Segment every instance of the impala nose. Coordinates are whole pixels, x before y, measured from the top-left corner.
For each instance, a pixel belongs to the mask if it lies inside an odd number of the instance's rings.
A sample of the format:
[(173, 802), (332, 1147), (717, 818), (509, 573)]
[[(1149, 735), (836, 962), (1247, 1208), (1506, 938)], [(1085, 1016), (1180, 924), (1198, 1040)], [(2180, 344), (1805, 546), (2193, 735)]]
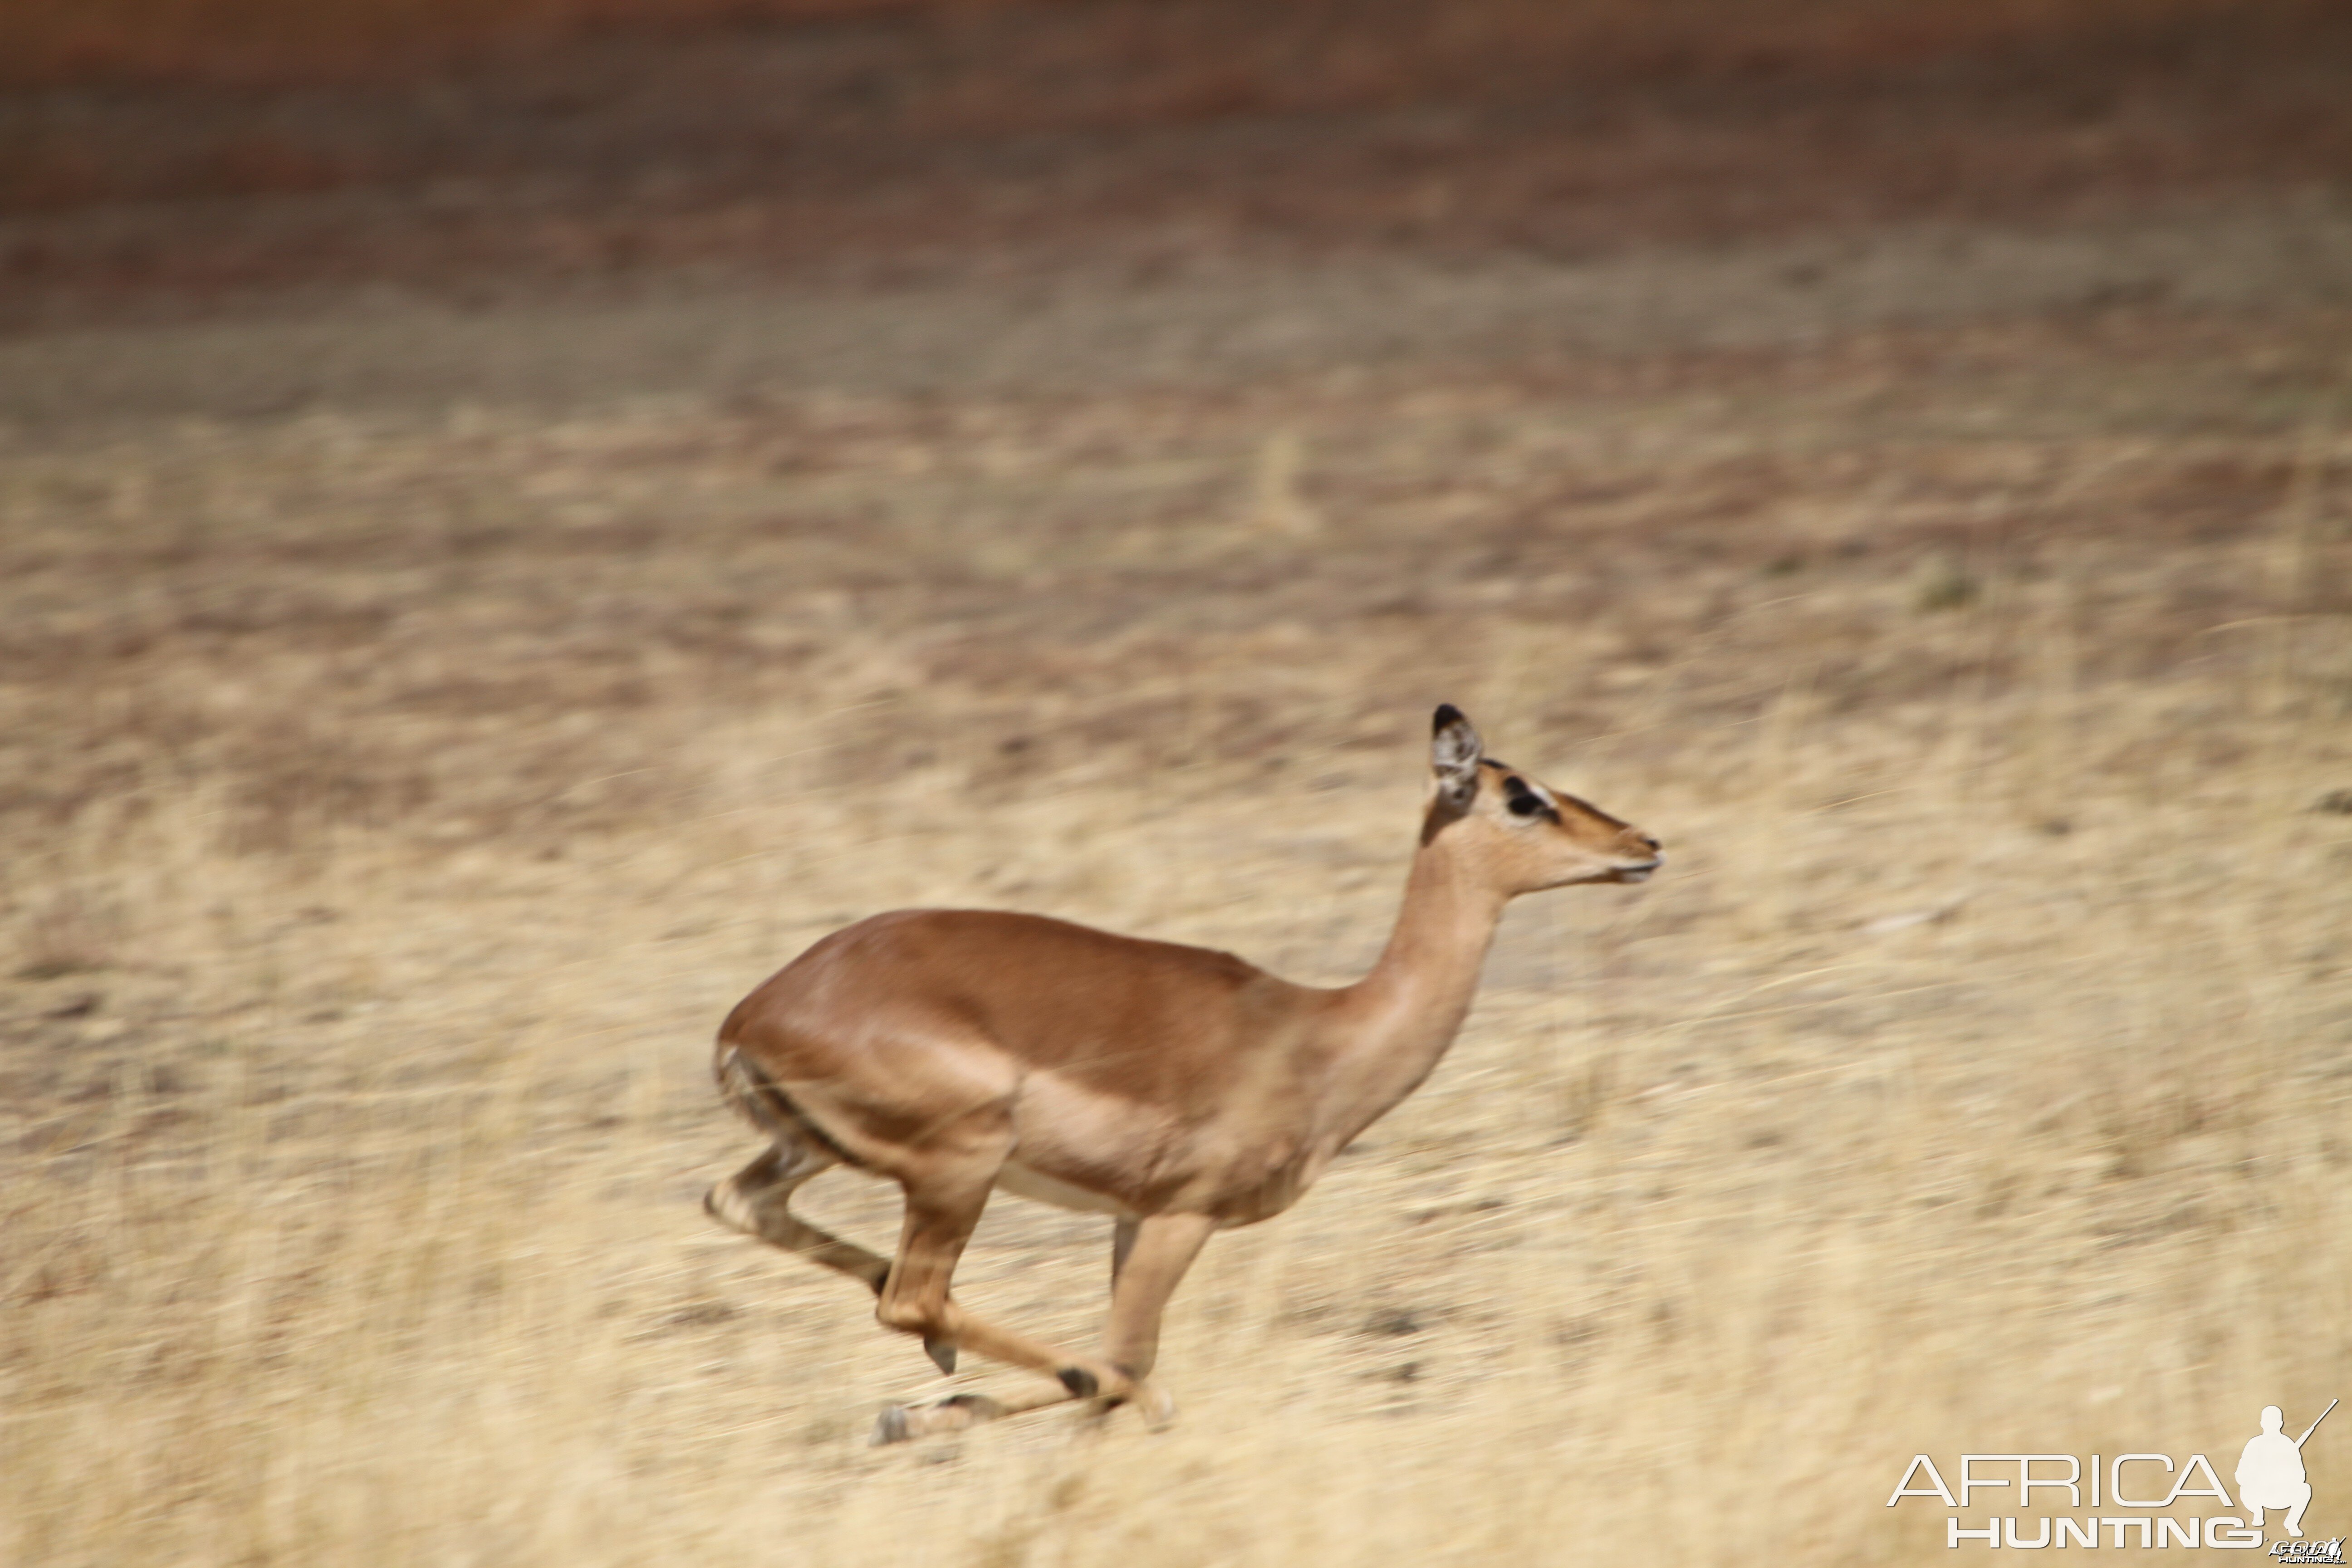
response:
[(1619, 851), (1627, 860), (1617, 868), (1616, 879), (1627, 882), (1642, 882), (1662, 864), (1661, 843), (1655, 837), (1630, 826), (1620, 834)]

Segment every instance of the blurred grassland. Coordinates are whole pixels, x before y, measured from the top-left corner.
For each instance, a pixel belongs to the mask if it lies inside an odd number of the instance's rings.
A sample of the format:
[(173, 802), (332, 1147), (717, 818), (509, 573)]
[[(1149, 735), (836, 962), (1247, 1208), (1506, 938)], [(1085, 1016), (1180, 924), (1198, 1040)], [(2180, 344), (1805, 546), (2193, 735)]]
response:
[[(2334, 320), (2208, 326), (2132, 313), (1505, 375), (1358, 375), (1087, 397), (677, 399), (593, 412), (189, 421), (0, 450), (0, 1133), (11, 1152), (0, 1259), (0, 1558), (17, 1563), (1258, 1564), (1639, 1562), (1680, 1541), (1822, 1564), (1944, 1559), (1940, 1509), (1881, 1507), (1914, 1451), (2225, 1452), (2272, 1401), (2299, 1422), (2352, 1378), (2352, 815), (2318, 807), (2352, 783), (2352, 438)], [(1454, 1055), (1289, 1215), (1214, 1241), (1173, 1306), (1161, 1372), (1185, 1415), (1167, 1436), (1057, 1411), (901, 1449), (863, 1446), (877, 1404), (945, 1384), (839, 1280), (712, 1226), (696, 1199), (754, 1147), (707, 1087), (708, 1036), (738, 994), (833, 925), (897, 904), (1008, 905), (1233, 949), (1300, 980), (1343, 981), (1377, 951), (1402, 879), (1435, 700), (1465, 703), (1497, 752), (1659, 833), (1669, 865), (1645, 889), (1573, 889), (1516, 909)], [(960, 1277), (978, 1307), (1050, 1339), (1091, 1336), (1108, 1269), (1105, 1225), (1002, 1200)], [(809, 1189), (810, 1210), (870, 1243), (893, 1234), (891, 1195), (843, 1173)], [(2352, 1443), (2313, 1443), (2316, 1531), (2341, 1528)]]
[[(408, 75), (603, 35), (691, 31), (717, 25), (824, 23), (916, 16), (971, 19), (1016, 8), (1010, 0), (20, 0), (0, 11), (0, 83), (48, 86), (125, 80), (243, 82), (250, 85)], [(1579, 0), (1568, 5), (1486, 0), (1447, 19), (1433, 7), (1286, 0), (1272, 30), (1338, 45), (1341, 69), (1367, 84), (1428, 68), (1396, 48), (1402, 34), (1418, 42), (1477, 46), (1505, 33), (1523, 46), (1635, 37), (1634, 57), (1842, 52), (1879, 58), (2131, 19), (2179, 20), (2226, 9), (2221, 0), (2011, 0), (1964, 7), (1895, 0), (1812, 0), (1798, 8), (1744, 0)], [(1079, 35), (1104, 25), (1142, 41), (1167, 29), (1172, 6), (1066, 4), (1052, 23)], [(1254, 76), (1255, 46), (1234, 37), (1227, 58)], [(1289, 64), (1318, 73), (1315, 63), (1295, 57)]]
[[(457, 310), (709, 287), (901, 287), (928, 280), (992, 278), (1033, 313), (1076, 274), (1160, 281), (1344, 260), (1464, 270), (1575, 268), (1677, 247), (1714, 257), (1766, 240), (1797, 245), (1765, 292), (1851, 331), (1889, 289), (1874, 251), (1890, 240), (1946, 253), (2126, 222), (2183, 230), (2194, 264), (2114, 247), (2105, 303), (2210, 305), (2213, 283), (2315, 270), (2338, 297), (2328, 239), (2274, 231), (2341, 226), (2343, 171), (2352, 166), (2352, 12), (2332, 0), (1039, 0), (1036, 5), (872, 0), (80, 0), (0, 6), (0, 333), (304, 310), (331, 299), (430, 300)], [(1738, 304), (1696, 300), (1669, 277), (1654, 298), (1739, 320)]]
[(600, 31), (630, 28), (669, 30), (758, 20), (804, 22), (919, 11), (985, 10), (991, 0), (19, 0), (0, 12), (0, 84), (47, 87), (122, 81), (224, 81), (253, 85), (407, 74), (546, 46)]

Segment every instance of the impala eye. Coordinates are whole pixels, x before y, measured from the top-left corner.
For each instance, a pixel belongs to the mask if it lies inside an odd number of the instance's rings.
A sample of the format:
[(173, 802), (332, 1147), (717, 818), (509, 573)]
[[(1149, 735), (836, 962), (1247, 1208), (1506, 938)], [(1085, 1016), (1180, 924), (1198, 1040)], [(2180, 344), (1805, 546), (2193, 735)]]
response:
[(1548, 796), (1539, 790), (1530, 786), (1517, 775), (1509, 775), (1504, 780), (1507, 806), (1511, 813), (1522, 818), (1541, 817), (1558, 824), (1560, 820), (1559, 813)]

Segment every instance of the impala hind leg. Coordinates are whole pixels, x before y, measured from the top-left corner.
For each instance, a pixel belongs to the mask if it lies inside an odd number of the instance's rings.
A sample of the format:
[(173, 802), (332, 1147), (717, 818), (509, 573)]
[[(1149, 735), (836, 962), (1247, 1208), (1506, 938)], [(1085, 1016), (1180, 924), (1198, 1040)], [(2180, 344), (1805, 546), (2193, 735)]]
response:
[(705, 1209), (721, 1222), (856, 1279), (878, 1295), (883, 1291), (890, 1265), (878, 1255), (806, 1223), (791, 1214), (788, 1205), (793, 1192), (807, 1180), (839, 1163), (837, 1157), (808, 1139), (786, 1132), (742, 1170), (711, 1188), (705, 1199)]
[(952, 1180), (936, 1176), (919, 1186), (909, 1184), (901, 1242), (877, 1304), (877, 1317), (885, 1326), (921, 1337), (943, 1370), (952, 1370), (957, 1348), (1053, 1376), (1073, 1394), (1086, 1398), (1125, 1383), (1125, 1378), (1107, 1363), (1026, 1338), (965, 1312), (950, 1293), (952, 1274), (985, 1205), (996, 1170), (992, 1163), (983, 1173), (971, 1172)]
[(959, 1348), (1053, 1378), (1055, 1387), (1003, 1398), (964, 1394), (929, 1405), (885, 1407), (875, 1432), (877, 1444), (962, 1426), (1071, 1398), (1131, 1397), (1134, 1382), (1108, 1362), (1071, 1352), (1008, 1331), (965, 1312), (950, 1292), (952, 1273), (985, 1205), (996, 1168), (975, 1166), (950, 1180), (935, 1173), (920, 1185), (908, 1184), (908, 1206), (900, 1247), (877, 1305), (877, 1317), (886, 1326), (920, 1337), (941, 1370), (953, 1370)]
[(1049, 1348), (1003, 1334), (1011, 1344), (1043, 1351), (1062, 1363), (1051, 1366), (986, 1347), (982, 1338), (1003, 1333), (965, 1315), (960, 1318), (958, 1331), (963, 1342), (982, 1353), (1054, 1373), (1057, 1384), (1002, 1397), (963, 1394), (927, 1405), (885, 1407), (872, 1439), (877, 1444), (961, 1429), (974, 1424), (1076, 1399), (1095, 1399), (1102, 1409), (1131, 1402), (1156, 1430), (1174, 1417), (1174, 1401), (1144, 1381), (1156, 1359), (1160, 1318), (1171, 1295), (1211, 1232), (1214, 1223), (1196, 1215), (1166, 1215), (1140, 1221), (1121, 1220), (1115, 1234), (1113, 1300), (1102, 1361), (1088, 1367)]

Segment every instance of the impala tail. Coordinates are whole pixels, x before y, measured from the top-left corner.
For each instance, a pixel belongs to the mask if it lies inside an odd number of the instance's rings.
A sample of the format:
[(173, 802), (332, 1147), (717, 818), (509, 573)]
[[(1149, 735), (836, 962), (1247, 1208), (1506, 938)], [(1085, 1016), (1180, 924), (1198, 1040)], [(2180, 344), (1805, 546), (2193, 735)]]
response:
[(806, 1129), (806, 1119), (793, 1107), (774, 1080), (734, 1047), (722, 1045), (714, 1061), (713, 1069), (722, 1098), (758, 1129), (773, 1136), (800, 1133)]

